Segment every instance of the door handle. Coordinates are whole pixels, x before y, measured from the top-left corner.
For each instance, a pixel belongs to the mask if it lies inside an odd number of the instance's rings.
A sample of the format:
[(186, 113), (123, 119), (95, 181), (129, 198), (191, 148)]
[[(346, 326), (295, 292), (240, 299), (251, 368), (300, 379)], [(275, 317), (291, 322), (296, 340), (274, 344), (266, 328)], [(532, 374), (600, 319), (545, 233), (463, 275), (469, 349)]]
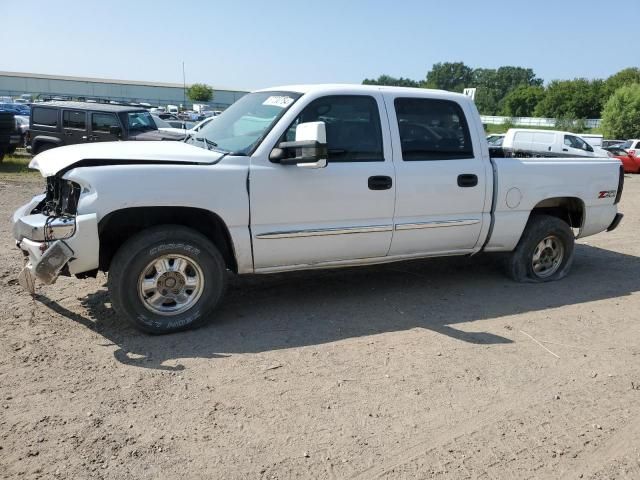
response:
[(473, 187), (477, 186), (478, 182), (478, 178), (477, 175), (473, 174), (460, 174), (457, 179), (457, 183), (459, 187)]
[(368, 178), (368, 188), (371, 190), (389, 190), (392, 186), (392, 178), (388, 176), (372, 176)]
[(566, 148), (563, 148), (562, 150), (563, 152), (567, 152), (570, 151)]

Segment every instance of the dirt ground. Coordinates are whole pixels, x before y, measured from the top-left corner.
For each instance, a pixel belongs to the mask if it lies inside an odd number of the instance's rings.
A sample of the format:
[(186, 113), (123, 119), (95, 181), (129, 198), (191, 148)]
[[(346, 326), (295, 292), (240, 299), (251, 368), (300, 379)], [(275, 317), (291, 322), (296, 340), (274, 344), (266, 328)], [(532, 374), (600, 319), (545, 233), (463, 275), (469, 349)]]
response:
[(561, 282), (542, 285), (515, 284), (504, 278), (493, 257), (442, 259), (364, 268), (233, 279), (224, 304), (211, 324), (196, 331), (155, 338), (133, 330), (112, 312), (103, 275), (94, 280), (60, 279), (54, 286), (40, 287), (35, 300), (21, 291), (16, 280), (22, 259), (13, 245), (8, 218), (13, 209), (41, 190), (41, 180), (23, 175), (0, 179), (0, 452), (0, 478), (109, 479), (277, 479), (300, 478), (338, 479), (491, 478), (640, 478), (640, 176), (628, 177), (621, 207), (626, 216), (619, 229), (580, 241), (572, 273)]

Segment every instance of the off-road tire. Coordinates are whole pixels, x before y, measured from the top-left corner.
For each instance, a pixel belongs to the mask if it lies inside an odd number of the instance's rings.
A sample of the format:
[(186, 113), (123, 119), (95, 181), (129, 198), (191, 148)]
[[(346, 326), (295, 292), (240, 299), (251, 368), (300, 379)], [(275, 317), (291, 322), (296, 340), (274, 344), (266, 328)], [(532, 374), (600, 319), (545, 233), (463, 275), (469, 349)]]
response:
[[(554, 281), (564, 278), (568, 273), (573, 262), (575, 238), (572, 230), (566, 222), (556, 217), (534, 213), (530, 218), (519, 242), (514, 251), (507, 256), (506, 265), (507, 274), (514, 280), (520, 282), (540, 283)], [(563, 256), (557, 268), (552, 274), (542, 277), (534, 271), (533, 262), (536, 249), (542, 240), (551, 236), (562, 244)]]
[[(223, 258), (214, 244), (203, 235), (195, 230), (178, 225), (163, 225), (143, 230), (126, 241), (118, 250), (111, 261), (108, 277), (108, 284), (112, 305), (116, 312), (140, 330), (153, 334), (165, 334), (198, 327), (209, 320), (224, 294), (227, 282), (227, 271)], [(204, 284), (198, 300), (185, 312), (167, 315), (160, 315), (149, 310), (139, 294), (139, 279), (143, 271), (154, 259), (173, 254), (184, 257), (198, 264), (203, 274)]]

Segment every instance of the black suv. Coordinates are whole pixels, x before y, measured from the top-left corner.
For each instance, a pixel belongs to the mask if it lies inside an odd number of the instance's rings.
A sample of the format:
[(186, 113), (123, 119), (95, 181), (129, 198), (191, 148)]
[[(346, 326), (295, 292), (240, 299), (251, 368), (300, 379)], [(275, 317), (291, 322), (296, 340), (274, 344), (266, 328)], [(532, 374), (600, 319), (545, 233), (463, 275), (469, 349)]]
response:
[(163, 131), (159, 130), (149, 112), (138, 107), (70, 101), (53, 101), (33, 104), (31, 109), (30, 124), (30, 146), (26, 148), (34, 154), (59, 146), (93, 142), (125, 140), (181, 140), (185, 139), (185, 134)]
[(13, 113), (10, 112), (0, 111), (0, 162), (2, 162), (4, 155), (13, 153), (19, 145), (21, 137), (17, 127), (16, 121)]

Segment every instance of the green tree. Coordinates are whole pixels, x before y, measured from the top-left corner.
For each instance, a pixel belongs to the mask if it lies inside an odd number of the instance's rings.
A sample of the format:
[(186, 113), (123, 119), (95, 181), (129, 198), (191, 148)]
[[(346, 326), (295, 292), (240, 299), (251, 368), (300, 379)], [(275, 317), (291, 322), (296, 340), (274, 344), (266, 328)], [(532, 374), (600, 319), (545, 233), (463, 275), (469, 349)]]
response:
[(624, 86), (631, 85), (635, 83), (640, 83), (640, 68), (633, 67), (624, 69), (609, 77), (604, 83), (603, 96), (603, 103), (606, 103), (610, 96), (614, 94), (616, 90)]
[(375, 79), (364, 79), (362, 83), (364, 85), (377, 85), (390, 86), (413, 87), (415, 88), (420, 87), (420, 82), (407, 78), (400, 77), (398, 78), (384, 74)]
[(540, 117), (567, 118), (575, 119), (578, 118), (599, 118), (602, 108), (602, 92), (604, 84), (603, 80), (595, 80), (591, 81), (583, 78), (578, 79), (559, 81), (553, 81), (548, 85), (544, 97), (538, 104), (535, 110), (535, 115)]
[(426, 75), (425, 87), (458, 92), (462, 92), (464, 88), (472, 86), (473, 70), (462, 62), (446, 62), (442, 63), (437, 63), (433, 65), (431, 70)]
[(214, 94), (213, 88), (208, 85), (200, 83), (196, 83), (187, 88), (187, 95), (190, 100), (194, 101), (208, 102), (213, 98)]
[(477, 87), (476, 103), (481, 113), (491, 115), (498, 114), (503, 108), (503, 104), (506, 97), (510, 92), (519, 87), (524, 86), (542, 86), (543, 80), (537, 77), (532, 69), (528, 68), (509, 66), (504, 66), (497, 69), (475, 69), (473, 73), (473, 86)]
[(545, 93), (544, 88), (540, 86), (522, 85), (510, 91), (503, 99), (501, 113), (506, 116), (513, 117), (529, 117), (533, 115), (536, 107), (544, 97)]
[(624, 86), (615, 91), (606, 104), (603, 111), (601, 129), (604, 136), (610, 138), (619, 138), (623, 139), (640, 137), (640, 82), (635, 84)]

